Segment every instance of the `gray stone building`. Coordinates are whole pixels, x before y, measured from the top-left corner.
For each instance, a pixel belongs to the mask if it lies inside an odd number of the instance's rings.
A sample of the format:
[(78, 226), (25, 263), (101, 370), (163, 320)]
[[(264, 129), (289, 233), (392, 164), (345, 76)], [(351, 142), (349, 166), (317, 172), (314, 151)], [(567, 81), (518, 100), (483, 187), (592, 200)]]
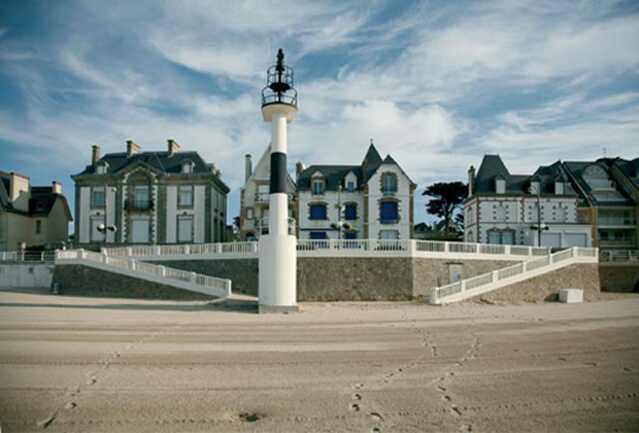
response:
[[(81, 246), (111, 244), (162, 244), (220, 242), (225, 240), (228, 186), (221, 180), (221, 175), (214, 165), (203, 160), (197, 152), (182, 152), (178, 143), (169, 139), (166, 151), (141, 152), (139, 145), (129, 140), (125, 152), (100, 155), (99, 146), (93, 146), (91, 162), (81, 173), (72, 176), (75, 183), (75, 226), (76, 242)], [(115, 230), (107, 230), (106, 235), (98, 229), (101, 225), (114, 226)]]

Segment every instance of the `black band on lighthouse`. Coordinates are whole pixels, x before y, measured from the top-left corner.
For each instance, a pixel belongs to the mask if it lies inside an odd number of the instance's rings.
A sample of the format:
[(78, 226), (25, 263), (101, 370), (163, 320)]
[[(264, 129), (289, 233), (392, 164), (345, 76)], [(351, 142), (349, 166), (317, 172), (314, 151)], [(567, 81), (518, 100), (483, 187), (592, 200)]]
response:
[(287, 179), (287, 154), (280, 152), (271, 152), (271, 164), (270, 187), (270, 193), (286, 193), (287, 191), (286, 183)]

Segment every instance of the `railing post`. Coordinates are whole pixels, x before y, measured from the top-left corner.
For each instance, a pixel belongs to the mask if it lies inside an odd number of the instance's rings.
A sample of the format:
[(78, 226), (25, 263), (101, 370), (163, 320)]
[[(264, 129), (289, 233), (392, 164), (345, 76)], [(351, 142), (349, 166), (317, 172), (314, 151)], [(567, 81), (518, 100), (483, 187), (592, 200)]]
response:
[(189, 246), (188, 244), (184, 246), (184, 251), (185, 255), (189, 255), (190, 253), (190, 244)]
[(481, 245), (482, 244), (478, 243), (476, 245), (476, 252), (477, 254), (481, 254)]
[(531, 256), (533, 255), (533, 251), (532, 248), (534, 247), (530, 246), (528, 248), (528, 255)]
[(416, 257), (417, 253), (417, 241), (413, 239), (409, 239), (409, 249), (410, 257)]
[(162, 265), (159, 265), (160, 275), (162, 277), (166, 277), (166, 267)]
[(160, 246), (156, 246), (154, 247), (155, 253), (155, 255), (160, 256), (161, 254), (161, 248)]
[(465, 292), (466, 290), (466, 280), (461, 280), (461, 292)]
[(129, 263), (129, 267), (131, 271), (136, 271), (136, 262), (134, 260), (130, 260)]
[(493, 271), (492, 272), (492, 282), (497, 282), (499, 279), (499, 271), (497, 270)]
[(195, 272), (191, 272), (190, 279), (192, 284), (196, 284), (196, 282), (197, 274)]
[(223, 251), (223, 247), (221, 243), (217, 243), (215, 246), (216, 253), (217, 253), (221, 254)]
[(522, 273), (526, 272), (527, 270), (527, 262), (523, 261), (525, 262), (521, 262), (523, 263), (522, 269)]
[(511, 245), (505, 245), (505, 249), (504, 251), (505, 255), (511, 255)]
[(444, 253), (448, 253), (449, 251), (449, 243), (450, 242), (446, 241), (444, 243)]
[(132, 247), (127, 247), (127, 256), (132, 256)]

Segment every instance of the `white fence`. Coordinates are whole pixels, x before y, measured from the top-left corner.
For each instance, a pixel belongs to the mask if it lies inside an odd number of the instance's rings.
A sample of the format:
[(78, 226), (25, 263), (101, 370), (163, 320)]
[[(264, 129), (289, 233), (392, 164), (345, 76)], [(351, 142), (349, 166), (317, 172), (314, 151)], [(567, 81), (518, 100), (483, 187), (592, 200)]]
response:
[[(320, 240), (298, 239), (297, 250), (300, 257), (347, 256), (431, 257), (488, 258), (506, 260), (529, 260), (535, 257), (549, 255), (549, 250), (545, 248), (522, 246), (416, 240), (408, 239), (393, 240), (373, 239), (340, 239)], [(259, 242), (237, 242), (231, 243), (194, 244), (187, 245), (137, 246), (103, 249), (103, 253), (110, 257), (125, 257), (148, 258), (154, 260), (178, 260), (184, 256), (194, 259), (199, 258), (256, 258), (259, 250)]]
[(176, 282), (184, 283), (180, 287), (199, 292), (221, 296), (229, 296), (231, 292), (231, 280), (218, 278), (144, 262), (139, 261), (129, 258), (113, 257), (80, 249), (81, 250), (58, 250), (56, 256), (56, 262), (61, 264), (79, 262), (99, 264), (109, 268), (115, 269), (132, 276), (170, 285)]
[[(597, 262), (598, 252), (597, 248), (588, 248), (574, 247), (549, 255), (490, 272), (473, 277), (451, 283), (447, 285), (432, 289), (430, 302), (436, 304), (461, 300), (467, 298), (489, 291), (489, 289), (501, 287), (500, 282), (506, 282), (526, 275), (533, 276), (539, 273), (543, 273), (546, 269), (559, 267), (558, 264), (568, 264), (569, 259), (574, 259), (579, 262)], [(485, 291), (477, 292), (472, 290), (486, 287)], [(463, 296), (464, 292), (468, 292), (468, 296)]]

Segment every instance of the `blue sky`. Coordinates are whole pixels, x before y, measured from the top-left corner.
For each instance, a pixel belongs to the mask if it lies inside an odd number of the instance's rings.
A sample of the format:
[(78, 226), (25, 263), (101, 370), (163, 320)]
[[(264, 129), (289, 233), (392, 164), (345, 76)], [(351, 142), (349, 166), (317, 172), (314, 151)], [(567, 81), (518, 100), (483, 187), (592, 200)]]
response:
[(71, 174), (80, 172), (90, 159), (91, 145), (99, 144), (104, 152), (123, 151), (127, 138), (138, 142), (144, 150), (164, 150), (168, 138), (176, 139), (185, 150), (196, 150), (222, 170), (223, 180), (231, 187), (229, 216), (238, 215), (244, 153), (260, 156), (270, 137), (270, 127), (261, 120), (259, 95), (277, 48), (284, 47), (289, 65), (295, 68), (300, 102), (299, 118), (289, 128), (289, 163), (360, 163), (371, 137), (383, 155), (391, 153), (418, 185), (415, 222), (429, 219), (424, 211), (423, 187), (435, 181), (465, 180), (468, 165), (478, 165), (484, 153), (500, 153), (512, 173), (529, 173), (538, 165), (563, 160), (593, 159), (603, 156), (639, 157), (639, 1), (587, 1), (372, 1), (276, 2), (254, 1), (3, 1), (0, 5), (0, 168), (28, 174), (34, 184), (48, 185), (53, 179), (62, 181), (69, 200), (73, 201)]

